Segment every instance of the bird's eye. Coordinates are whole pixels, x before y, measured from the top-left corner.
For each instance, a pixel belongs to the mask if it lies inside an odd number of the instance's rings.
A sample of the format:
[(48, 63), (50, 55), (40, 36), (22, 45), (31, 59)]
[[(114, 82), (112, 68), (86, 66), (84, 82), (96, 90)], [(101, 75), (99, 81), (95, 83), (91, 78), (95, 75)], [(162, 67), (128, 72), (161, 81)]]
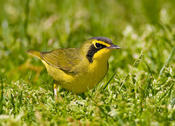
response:
[(98, 43), (97, 42), (95, 46), (98, 48), (101, 48), (102, 46), (102, 45)]

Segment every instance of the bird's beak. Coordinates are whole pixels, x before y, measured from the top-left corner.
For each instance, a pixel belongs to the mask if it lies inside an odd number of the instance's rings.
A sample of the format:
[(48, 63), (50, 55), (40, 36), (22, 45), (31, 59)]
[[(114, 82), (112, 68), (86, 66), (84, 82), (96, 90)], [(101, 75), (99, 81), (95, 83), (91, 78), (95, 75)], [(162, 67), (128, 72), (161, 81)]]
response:
[(116, 45), (112, 44), (108, 47), (106, 48), (111, 49), (120, 49), (120, 47)]

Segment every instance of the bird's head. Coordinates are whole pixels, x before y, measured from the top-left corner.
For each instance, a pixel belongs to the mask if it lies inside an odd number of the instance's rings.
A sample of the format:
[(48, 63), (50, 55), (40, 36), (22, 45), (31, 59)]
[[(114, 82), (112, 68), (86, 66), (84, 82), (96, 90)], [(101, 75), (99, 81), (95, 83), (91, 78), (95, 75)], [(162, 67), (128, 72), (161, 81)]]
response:
[(110, 39), (105, 37), (92, 37), (94, 38), (90, 38), (82, 47), (83, 50), (86, 56), (86, 57), (91, 64), (94, 60), (102, 59), (107, 60), (108, 60), (109, 57), (112, 50), (115, 49), (120, 49), (120, 47), (116, 45), (114, 45)]

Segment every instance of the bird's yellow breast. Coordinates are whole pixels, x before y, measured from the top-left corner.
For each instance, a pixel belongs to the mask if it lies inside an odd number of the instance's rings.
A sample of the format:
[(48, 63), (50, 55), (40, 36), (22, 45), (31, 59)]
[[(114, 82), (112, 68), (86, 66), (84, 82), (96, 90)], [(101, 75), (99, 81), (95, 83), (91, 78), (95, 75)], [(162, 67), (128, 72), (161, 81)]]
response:
[(94, 62), (90, 64), (90, 63), (86, 66), (85, 66), (84, 70), (81, 70), (84, 72), (81, 72), (74, 76), (72, 81), (69, 83), (64, 83), (64, 82), (61, 84), (63, 87), (76, 93), (81, 93), (87, 91), (89, 89), (91, 89), (102, 80), (106, 73), (108, 68), (108, 63), (106, 62), (100, 62), (94, 61)]
[[(82, 63), (85, 64), (80, 66), (82, 66), (80, 72), (74, 75), (75, 74), (70, 75), (57, 68), (53, 67), (49, 65), (45, 62), (43, 60), (43, 62), (45, 65), (49, 74), (58, 82), (56, 83), (60, 85), (64, 88), (73, 92), (77, 93), (81, 93), (86, 91), (89, 89), (91, 89), (102, 80), (106, 73), (108, 69), (108, 62), (102, 59), (100, 60), (94, 60), (93, 63), (86, 62)], [(78, 67), (77, 69), (79, 69)]]
[(74, 69), (77, 69), (77, 74), (70, 74), (66, 73), (58, 68), (52, 67), (54, 66), (49, 65), (44, 61), (42, 61), (46, 67), (48, 72), (57, 82), (57, 84), (61, 85), (64, 88), (73, 92), (77, 93), (81, 93), (86, 91), (89, 89), (91, 89), (102, 80), (107, 72), (108, 68), (108, 62), (109, 54), (105, 55), (102, 56), (104, 57), (100, 57), (103, 52), (101, 51), (94, 56), (94, 59), (92, 63), (89, 62), (86, 58), (82, 59), (82, 62)]

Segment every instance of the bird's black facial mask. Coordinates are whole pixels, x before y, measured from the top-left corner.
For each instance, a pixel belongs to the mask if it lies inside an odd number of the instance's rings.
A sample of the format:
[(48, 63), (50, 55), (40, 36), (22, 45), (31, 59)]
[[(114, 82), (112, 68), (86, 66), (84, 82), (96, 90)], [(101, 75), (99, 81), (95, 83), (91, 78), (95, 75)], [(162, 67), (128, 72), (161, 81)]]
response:
[[(96, 52), (104, 48), (113, 49), (119, 49), (119, 47), (113, 44), (111, 39), (104, 37), (95, 37), (88, 39), (90, 40), (100, 41), (107, 44), (104, 44), (96, 42), (90, 46), (86, 56), (90, 63), (94, 62), (93, 61), (93, 57)], [(108, 47), (106, 46), (109, 45)]]
[(106, 46), (102, 44), (98, 43), (94, 43), (96, 44), (92, 44), (90, 47), (86, 56), (90, 63), (94, 62), (93, 61), (93, 57), (96, 52), (104, 48), (106, 48)]

